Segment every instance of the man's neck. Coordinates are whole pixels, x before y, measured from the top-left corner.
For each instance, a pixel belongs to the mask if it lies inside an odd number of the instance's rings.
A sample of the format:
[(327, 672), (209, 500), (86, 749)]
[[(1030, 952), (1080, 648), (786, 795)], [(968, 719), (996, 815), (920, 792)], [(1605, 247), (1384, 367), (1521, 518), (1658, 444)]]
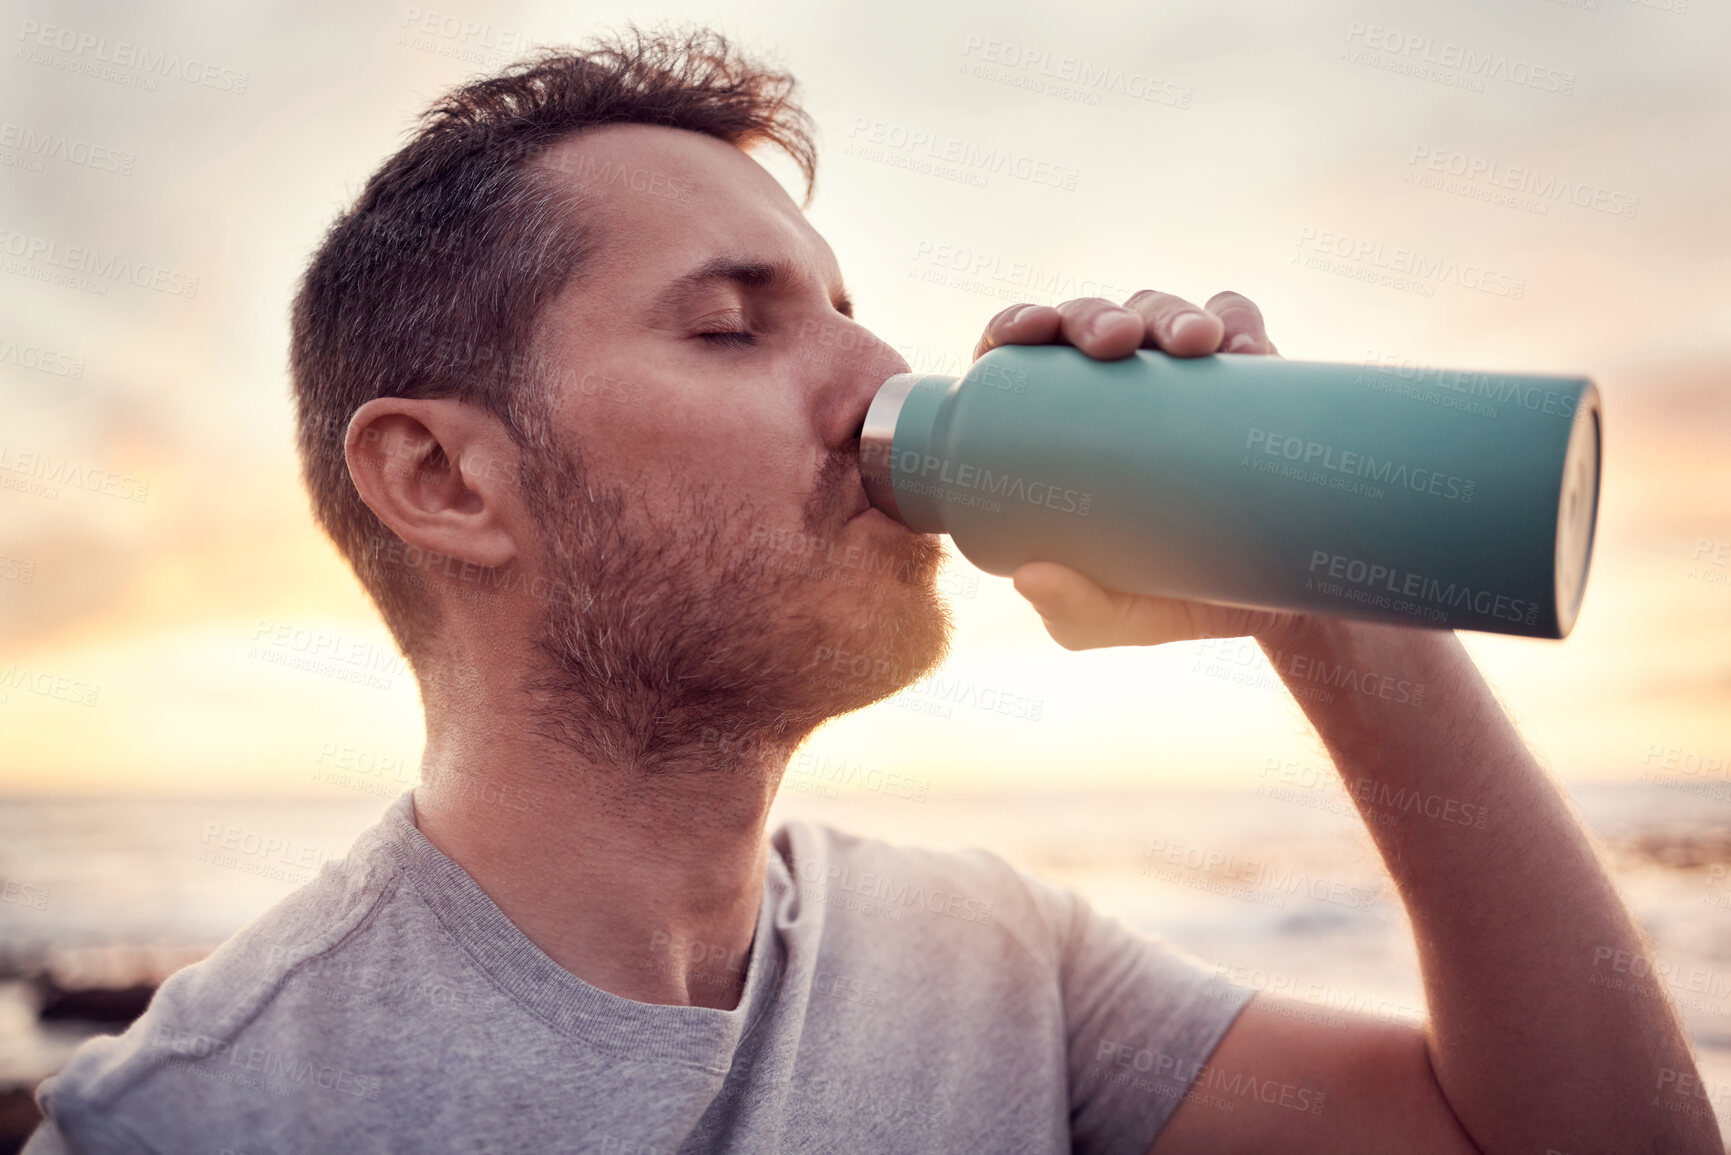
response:
[(718, 755), (687, 771), (644, 775), (632, 769), (591, 765), (494, 715), (485, 727), (450, 724), (429, 712), (429, 741), (415, 798), (416, 824), (429, 842), (469, 873), (509, 919), (554, 962), (596, 988), (639, 1002), (734, 1009), (741, 996), (764, 889), (769, 849), (765, 825), (786, 756), (735, 759)]

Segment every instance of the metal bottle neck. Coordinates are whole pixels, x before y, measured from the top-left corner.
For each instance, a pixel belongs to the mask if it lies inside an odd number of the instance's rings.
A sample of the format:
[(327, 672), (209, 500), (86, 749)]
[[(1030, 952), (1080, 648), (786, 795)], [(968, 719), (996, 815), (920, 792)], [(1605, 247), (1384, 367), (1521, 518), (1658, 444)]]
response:
[(893, 449), (895, 432), (904, 402), (913, 390), (927, 375), (906, 373), (890, 376), (880, 388), (868, 409), (860, 436), (860, 462), (862, 482), (868, 498), (874, 506), (895, 520), (905, 523), (896, 505), (893, 482)]

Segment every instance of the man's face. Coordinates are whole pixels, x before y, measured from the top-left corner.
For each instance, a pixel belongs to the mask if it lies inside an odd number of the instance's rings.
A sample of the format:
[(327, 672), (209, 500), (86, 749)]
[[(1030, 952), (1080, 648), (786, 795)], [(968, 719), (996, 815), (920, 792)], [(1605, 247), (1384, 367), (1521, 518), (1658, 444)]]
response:
[[(596, 240), (576, 279), (542, 316), (536, 360), (551, 367), (553, 449), (529, 489), (544, 531), (544, 566), (583, 595), (576, 606), (552, 606), (539, 644), (550, 662), (541, 686), (603, 711), (611, 742), (632, 741), (643, 761), (674, 736), (645, 734), (652, 717), (722, 734), (756, 726), (761, 713), (789, 732), (879, 699), (929, 671), (947, 648), (950, 620), (934, 586), (942, 548), (935, 537), (914, 534), (869, 505), (859, 475), (858, 436), (867, 406), (886, 377), (909, 368), (897, 353), (852, 320), (834, 255), (775, 180), (750, 157), (722, 141), (685, 131), (629, 124), (587, 132), (558, 145), (539, 163), (582, 190), (581, 218)], [(604, 738), (599, 730), (573, 736), (589, 746)]]

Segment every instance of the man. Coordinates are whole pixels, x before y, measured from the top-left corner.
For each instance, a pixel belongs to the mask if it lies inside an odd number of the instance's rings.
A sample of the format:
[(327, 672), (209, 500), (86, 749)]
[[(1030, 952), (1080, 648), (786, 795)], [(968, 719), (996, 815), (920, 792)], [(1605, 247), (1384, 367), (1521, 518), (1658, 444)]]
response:
[[(1435, 687), (1429, 709), (1394, 711), (1364, 695), (1305, 707), (1342, 769), (1384, 785), (1477, 800), (1494, 818), (1481, 838), (1425, 821), (1372, 828), (1415, 927), (1432, 1019), (1424, 1030), (1361, 1019), (1342, 1029), (1313, 1025), (987, 854), (909, 851), (797, 822), (768, 835), (765, 819), (789, 755), (820, 722), (893, 694), (941, 661), (950, 626), (934, 585), (941, 547), (868, 508), (858, 471), (859, 428), (877, 386), (906, 363), (854, 320), (832, 252), (746, 147), (781, 145), (812, 179), (814, 152), (790, 84), (703, 35), (621, 40), (581, 54), (552, 54), (451, 93), (373, 179), (315, 256), (295, 307), (292, 361), (305, 473), (318, 517), (357, 570), (421, 679), (428, 726), (422, 781), (340, 862), (165, 987), (125, 1036), (89, 1042), (38, 1097), (49, 1117), (30, 1152), (598, 1151), (1581, 1152), (1718, 1150), (1711, 1121), (1674, 1092), (1695, 1070), (1669, 1005), (1594, 984), (1596, 958), (1644, 958), (1643, 945), (1582, 832), (1452, 635), (1117, 595), (1051, 563), (1027, 565), (1014, 581), (1067, 648), (1237, 635)], [(1004, 310), (979, 344), (1069, 342), (1093, 357), (1274, 351), (1254, 304), (1227, 292), (1202, 307), (1145, 291), (1120, 306), (1098, 299)], [(873, 562), (843, 582), (765, 544), (809, 537), (857, 548)]]

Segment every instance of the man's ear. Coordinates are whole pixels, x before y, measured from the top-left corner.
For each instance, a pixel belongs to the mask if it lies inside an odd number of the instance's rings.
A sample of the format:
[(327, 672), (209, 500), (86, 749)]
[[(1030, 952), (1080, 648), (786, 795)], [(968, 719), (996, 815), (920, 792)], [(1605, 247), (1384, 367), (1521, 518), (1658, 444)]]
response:
[(519, 488), (519, 452), (498, 420), (483, 411), (456, 400), (385, 397), (366, 402), (351, 418), (344, 443), (349, 473), (363, 501), (404, 543), (450, 558), (496, 569), (519, 555), (517, 534), (525, 524)]

